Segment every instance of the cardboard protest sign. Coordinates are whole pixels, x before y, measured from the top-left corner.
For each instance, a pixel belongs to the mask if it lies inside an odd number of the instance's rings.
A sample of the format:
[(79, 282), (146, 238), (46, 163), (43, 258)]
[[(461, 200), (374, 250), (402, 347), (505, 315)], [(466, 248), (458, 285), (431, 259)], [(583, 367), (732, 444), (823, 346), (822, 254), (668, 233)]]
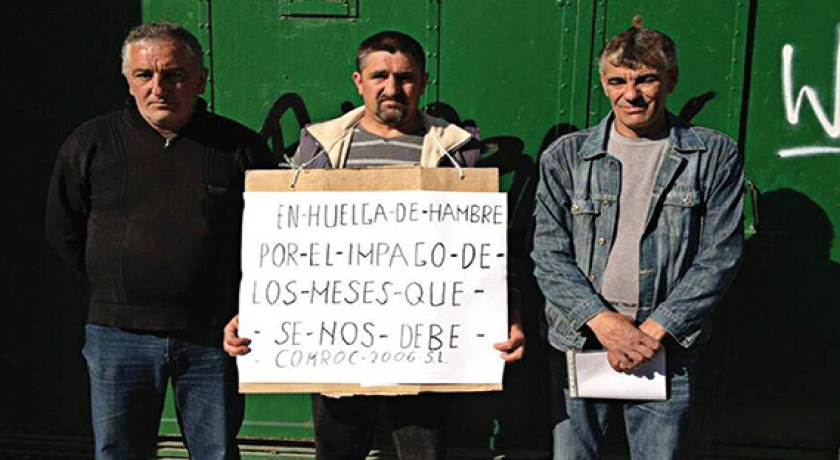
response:
[(295, 182), (295, 193), (270, 191), (273, 187), (290, 190), (294, 172), (260, 172), (258, 179), (249, 172), (244, 220), (242, 256), (243, 277), (240, 292), (240, 335), (252, 339), (251, 353), (238, 358), (242, 392), (323, 392), (349, 394), (403, 394), (424, 391), (478, 391), (501, 388), (503, 362), (491, 345), (507, 339), (506, 228), (506, 200), (504, 194), (413, 190), (393, 191), (302, 191), (308, 187), (350, 189), (377, 187), (422, 188), (423, 176), (436, 178), (426, 181), (426, 187), (459, 188), (469, 177), (476, 183), (468, 187), (481, 189), (497, 183), (496, 170), (466, 170), (462, 180), (455, 170), (391, 169), (309, 171)]

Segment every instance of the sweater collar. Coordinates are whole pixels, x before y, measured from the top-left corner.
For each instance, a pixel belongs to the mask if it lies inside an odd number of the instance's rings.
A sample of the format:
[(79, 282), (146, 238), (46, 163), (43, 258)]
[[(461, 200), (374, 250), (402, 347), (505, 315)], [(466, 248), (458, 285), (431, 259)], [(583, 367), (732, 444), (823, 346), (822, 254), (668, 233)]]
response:
[[(195, 105), (192, 115), (185, 126), (180, 129), (176, 134), (175, 138), (179, 138), (184, 136), (188, 136), (193, 132), (200, 127), (208, 115), (206, 101), (202, 98), (198, 98)], [(126, 107), (125, 111), (128, 119), (131, 124), (144, 132), (155, 135), (161, 139), (165, 140), (163, 136), (146, 121), (141, 114), (133, 98), (126, 99)]]

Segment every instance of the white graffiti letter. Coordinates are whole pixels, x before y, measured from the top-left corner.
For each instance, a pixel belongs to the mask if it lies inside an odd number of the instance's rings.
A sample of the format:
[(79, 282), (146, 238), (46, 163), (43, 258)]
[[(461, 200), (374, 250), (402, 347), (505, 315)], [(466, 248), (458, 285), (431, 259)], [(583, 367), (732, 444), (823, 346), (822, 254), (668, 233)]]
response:
[[(793, 125), (797, 125), (800, 120), (800, 113), (805, 100), (807, 99), (824, 131), (832, 138), (840, 138), (840, 24), (838, 24), (838, 41), (835, 59), (835, 72), (833, 110), (833, 122), (828, 116), (820, 103), (817, 93), (812, 87), (803, 84), (794, 102), (793, 93), (793, 65), (794, 47), (789, 44), (784, 45), (782, 52), (782, 83), (785, 112), (788, 122)], [(779, 150), (779, 156), (786, 157), (808, 155), (820, 153), (840, 153), (840, 148), (815, 146)]]

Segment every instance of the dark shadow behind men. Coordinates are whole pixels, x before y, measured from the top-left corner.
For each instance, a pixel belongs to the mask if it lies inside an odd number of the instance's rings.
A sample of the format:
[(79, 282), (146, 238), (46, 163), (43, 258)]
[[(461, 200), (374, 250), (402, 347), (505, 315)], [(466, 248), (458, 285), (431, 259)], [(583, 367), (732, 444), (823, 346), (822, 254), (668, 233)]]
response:
[(9, 77), (3, 99), (4, 136), (0, 136), (4, 164), (0, 173), (6, 218), (0, 226), (0, 234), (5, 243), (0, 260), (3, 279), (0, 296), (3, 300), (7, 342), (27, 345), (7, 348), (0, 354), (0, 364), (6, 376), (0, 401), (0, 428), (6, 448), (24, 437), (42, 452), (57, 445), (65, 452), (88, 452), (90, 435), (87, 373), (80, 354), (84, 316), (82, 288), (45, 242), (41, 229), (44, 225), (44, 195), (48, 185), (56, 151), (70, 131), (88, 118), (111, 109), (126, 97), (125, 81), (119, 73), (119, 57), (115, 50), (129, 28), (140, 21), (142, 14), (140, 2), (118, 2), (95, 0), (82, 3), (52, 2), (46, 15), (43, 4), (36, 2), (5, 3), (2, 35), (4, 61), (26, 71), (26, 78)]
[(829, 258), (835, 232), (826, 212), (809, 197), (790, 188), (755, 195), (756, 233), (748, 240), (742, 269), (727, 300), (718, 313), (713, 352), (709, 359), (710, 380), (705, 387), (705, 397), (716, 409), (707, 428), (715, 430), (714, 436), (729, 444), (795, 446), (824, 451), (836, 458), (840, 428), (840, 305), (837, 299), (840, 286), (840, 265)]

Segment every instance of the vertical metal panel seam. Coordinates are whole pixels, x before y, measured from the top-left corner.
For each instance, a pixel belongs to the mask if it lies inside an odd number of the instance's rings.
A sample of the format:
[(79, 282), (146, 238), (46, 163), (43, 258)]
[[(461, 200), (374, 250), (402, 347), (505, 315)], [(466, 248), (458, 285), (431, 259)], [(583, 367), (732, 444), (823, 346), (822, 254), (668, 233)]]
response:
[[(574, 86), (564, 83), (565, 76), (572, 61), (569, 55), (569, 50), (567, 46), (567, 38), (565, 33), (561, 33), (559, 54), (560, 59), (556, 83), (557, 87), (555, 109), (556, 111), (555, 120), (559, 122), (566, 113), (563, 98), (574, 89)], [(564, 8), (565, 4), (563, 0), (559, 0), (557, 6), (563, 10), (560, 15), (560, 27), (561, 31), (565, 30), (569, 8)], [(571, 2), (567, 5), (571, 7)]]
[(213, 42), (212, 38), (213, 32), (211, 4), (211, 0), (198, 0), (197, 11), (199, 38), (205, 43), (204, 55), (205, 65), (208, 70), (208, 75), (207, 88), (205, 97), (208, 103), (208, 108), (211, 112), (215, 112), (217, 108), (215, 104), (215, 82), (213, 60)]
[(587, 126), (592, 126), (598, 124), (601, 118), (601, 104), (602, 98), (600, 84), (600, 70), (597, 62), (597, 58), (602, 46), (606, 39), (607, 13), (607, 0), (598, 0), (593, 2), (592, 8), (591, 37), (589, 45), (590, 55), (587, 61), (590, 66), (590, 70), (587, 83), (588, 93), (588, 98), (586, 102)]
[(441, 34), (441, 9), (440, 0), (428, 0), (426, 11), (426, 36), (425, 45), (427, 62), (426, 69), (429, 75), (430, 79), (426, 89), (426, 93), (424, 97), (426, 106), (427, 104), (439, 102), (440, 96), (441, 68), (440, 64)]
[(738, 140), (742, 139), (740, 130), (741, 126), (741, 114), (747, 103), (745, 99), (748, 93), (748, 89), (744, 84), (748, 77), (744, 74), (749, 67), (745, 64), (748, 58), (746, 54), (749, 31), (749, 20), (753, 4), (748, 0), (740, 0), (736, 3), (733, 27), (732, 50), (730, 62), (728, 103), (726, 131)]
[(596, 6), (596, 1), (580, 2), (576, 16), (575, 48), (578, 52), (575, 62), (579, 68), (577, 78), (581, 79), (580, 90), (573, 93), (573, 105), (578, 108), (575, 114), (575, 125), (582, 129), (589, 126), (589, 114), (592, 96), (590, 88), (592, 69), (591, 64), (593, 52), (592, 47), (595, 39), (594, 35), (595, 31), (593, 16)]
[[(585, 76), (581, 85), (575, 85), (583, 90), (573, 91), (570, 96), (571, 110), (573, 111), (572, 124), (583, 128), (588, 125), (587, 118), (589, 107), (589, 69), (591, 53), (592, 31), (591, 8), (585, 8), (587, 1), (582, 1), (577, 4), (575, 18), (574, 45), (573, 49), (577, 52), (574, 60), (575, 68), (570, 69), (575, 80), (579, 79), (581, 74)], [(581, 60), (581, 50), (587, 50), (584, 55)], [(583, 96), (582, 100), (578, 99)]]
[(591, 95), (590, 89), (592, 74), (591, 64), (593, 56), (592, 48), (594, 28), (592, 28), (594, 3), (590, 3), (591, 0), (560, 0), (557, 5), (564, 10), (561, 15), (560, 66), (558, 74), (556, 112), (558, 121), (563, 120), (578, 127), (585, 127), (588, 123), (588, 113)]

